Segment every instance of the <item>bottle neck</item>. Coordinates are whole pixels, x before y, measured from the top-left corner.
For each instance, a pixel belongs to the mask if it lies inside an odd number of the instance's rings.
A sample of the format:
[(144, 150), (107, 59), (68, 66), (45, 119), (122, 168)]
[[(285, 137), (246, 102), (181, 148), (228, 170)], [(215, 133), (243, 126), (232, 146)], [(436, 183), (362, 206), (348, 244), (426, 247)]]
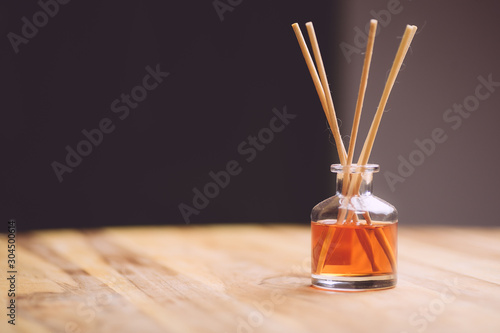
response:
[(350, 187), (352, 192), (354, 185), (354, 191), (351, 195), (371, 195), (373, 188), (373, 174), (379, 171), (379, 166), (375, 164), (359, 165), (354, 164), (348, 165), (333, 164), (331, 167), (331, 171), (337, 174), (337, 195), (347, 195)]
[(373, 172), (368, 171), (366, 172), (350, 174), (341, 172), (337, 173), (337, 177), (336, 184), (337, 195), (347, 195), (348, 191), (349, 183), (354, 182), (351, 186), (359, 183), (359, 192), (355, 192), (354, 195), (371, 195), (373, 190)]

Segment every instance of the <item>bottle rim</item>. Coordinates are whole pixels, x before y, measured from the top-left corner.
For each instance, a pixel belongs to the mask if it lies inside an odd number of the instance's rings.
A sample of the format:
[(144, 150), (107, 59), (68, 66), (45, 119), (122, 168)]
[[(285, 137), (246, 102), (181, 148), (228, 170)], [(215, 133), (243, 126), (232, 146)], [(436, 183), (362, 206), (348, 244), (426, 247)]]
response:
[(332, 164), (330, 170), (331, 168), (331, 172), (336, 173), (346, 173), (357, 174), (369, 172), (370, 173), (375, 173), (379, 172), (379, 168), (380, 169), (378, 164), (370, 164), (362, 165), (352, 164), (349, 166), (346, 165), (344, 166), (340, 164)]

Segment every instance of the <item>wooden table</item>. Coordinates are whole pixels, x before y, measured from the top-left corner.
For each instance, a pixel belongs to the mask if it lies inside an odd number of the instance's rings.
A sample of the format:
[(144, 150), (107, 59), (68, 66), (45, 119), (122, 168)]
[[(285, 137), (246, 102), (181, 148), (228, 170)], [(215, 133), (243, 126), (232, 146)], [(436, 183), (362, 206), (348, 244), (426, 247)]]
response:
[[(500, 228), (399, 228), (399, 281), (396, 289), (355, 293), (326, 292), (310, 287), (310, 231), (308, 226), (272, 225), (210, 226), (112, 228), (86, 231), (76, 230), (43, 231), (17, 235), (16, 326), (8, 325), (5, 305), (2, 311), (0, 331), (33, 333), (64, 332), (98, 333), (103, 332), (215, 332), (219, 333), (280, 332), (500, 332)], [(0, 245), (2, 251), (1, 268), (6, 272), (6, 235), (2, 234)], [(7, 304), (7, 280), (2, 277), (1, 288), (2, 304)]]

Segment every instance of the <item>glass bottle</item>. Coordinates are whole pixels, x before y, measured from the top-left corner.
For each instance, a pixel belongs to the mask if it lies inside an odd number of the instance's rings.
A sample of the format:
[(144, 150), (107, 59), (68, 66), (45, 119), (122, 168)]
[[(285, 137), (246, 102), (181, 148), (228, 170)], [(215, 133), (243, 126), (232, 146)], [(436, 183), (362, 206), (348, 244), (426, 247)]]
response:
[(372, 185), (373, 173), (379, 172), (379, 166), (374, 164), (360, 166), (354, 165), (344, 167), (339, 164), (335, 164), (330, 167), (332, 172), (337, 173), (336, 194), (316, 205), (311, 212), (312, 250), (312, 286), (323, 289), (345, 291), (355, 291), (390, 288), (395, 286), (397, 279), (396, 275), (397, 263), (397, 231), (398, 213), (394, 206), (372, 194)]

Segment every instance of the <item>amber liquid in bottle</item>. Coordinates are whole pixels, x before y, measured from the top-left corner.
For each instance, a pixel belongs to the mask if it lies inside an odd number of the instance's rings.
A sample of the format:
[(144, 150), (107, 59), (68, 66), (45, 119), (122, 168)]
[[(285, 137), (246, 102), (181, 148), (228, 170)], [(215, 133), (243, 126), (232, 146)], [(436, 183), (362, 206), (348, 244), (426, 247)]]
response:
[[(334, 223), (324, 223), (312, 222), (312, 272), (317, 275), (340, 276), (371, 276), (395, 274), (396, 263), (394, 262), (397, 257), (397, 223), (378, 223), (374, 221), (371, 225), (361, 224), (356, 224), (338, 225)], [(318, 267), (318, 263), (322, 250), (323, 246), (328, 246), (328, 251), (326, 254), (323, 267)], [(330, 228), (331, 241), (329, 245), (325, 243)]]

